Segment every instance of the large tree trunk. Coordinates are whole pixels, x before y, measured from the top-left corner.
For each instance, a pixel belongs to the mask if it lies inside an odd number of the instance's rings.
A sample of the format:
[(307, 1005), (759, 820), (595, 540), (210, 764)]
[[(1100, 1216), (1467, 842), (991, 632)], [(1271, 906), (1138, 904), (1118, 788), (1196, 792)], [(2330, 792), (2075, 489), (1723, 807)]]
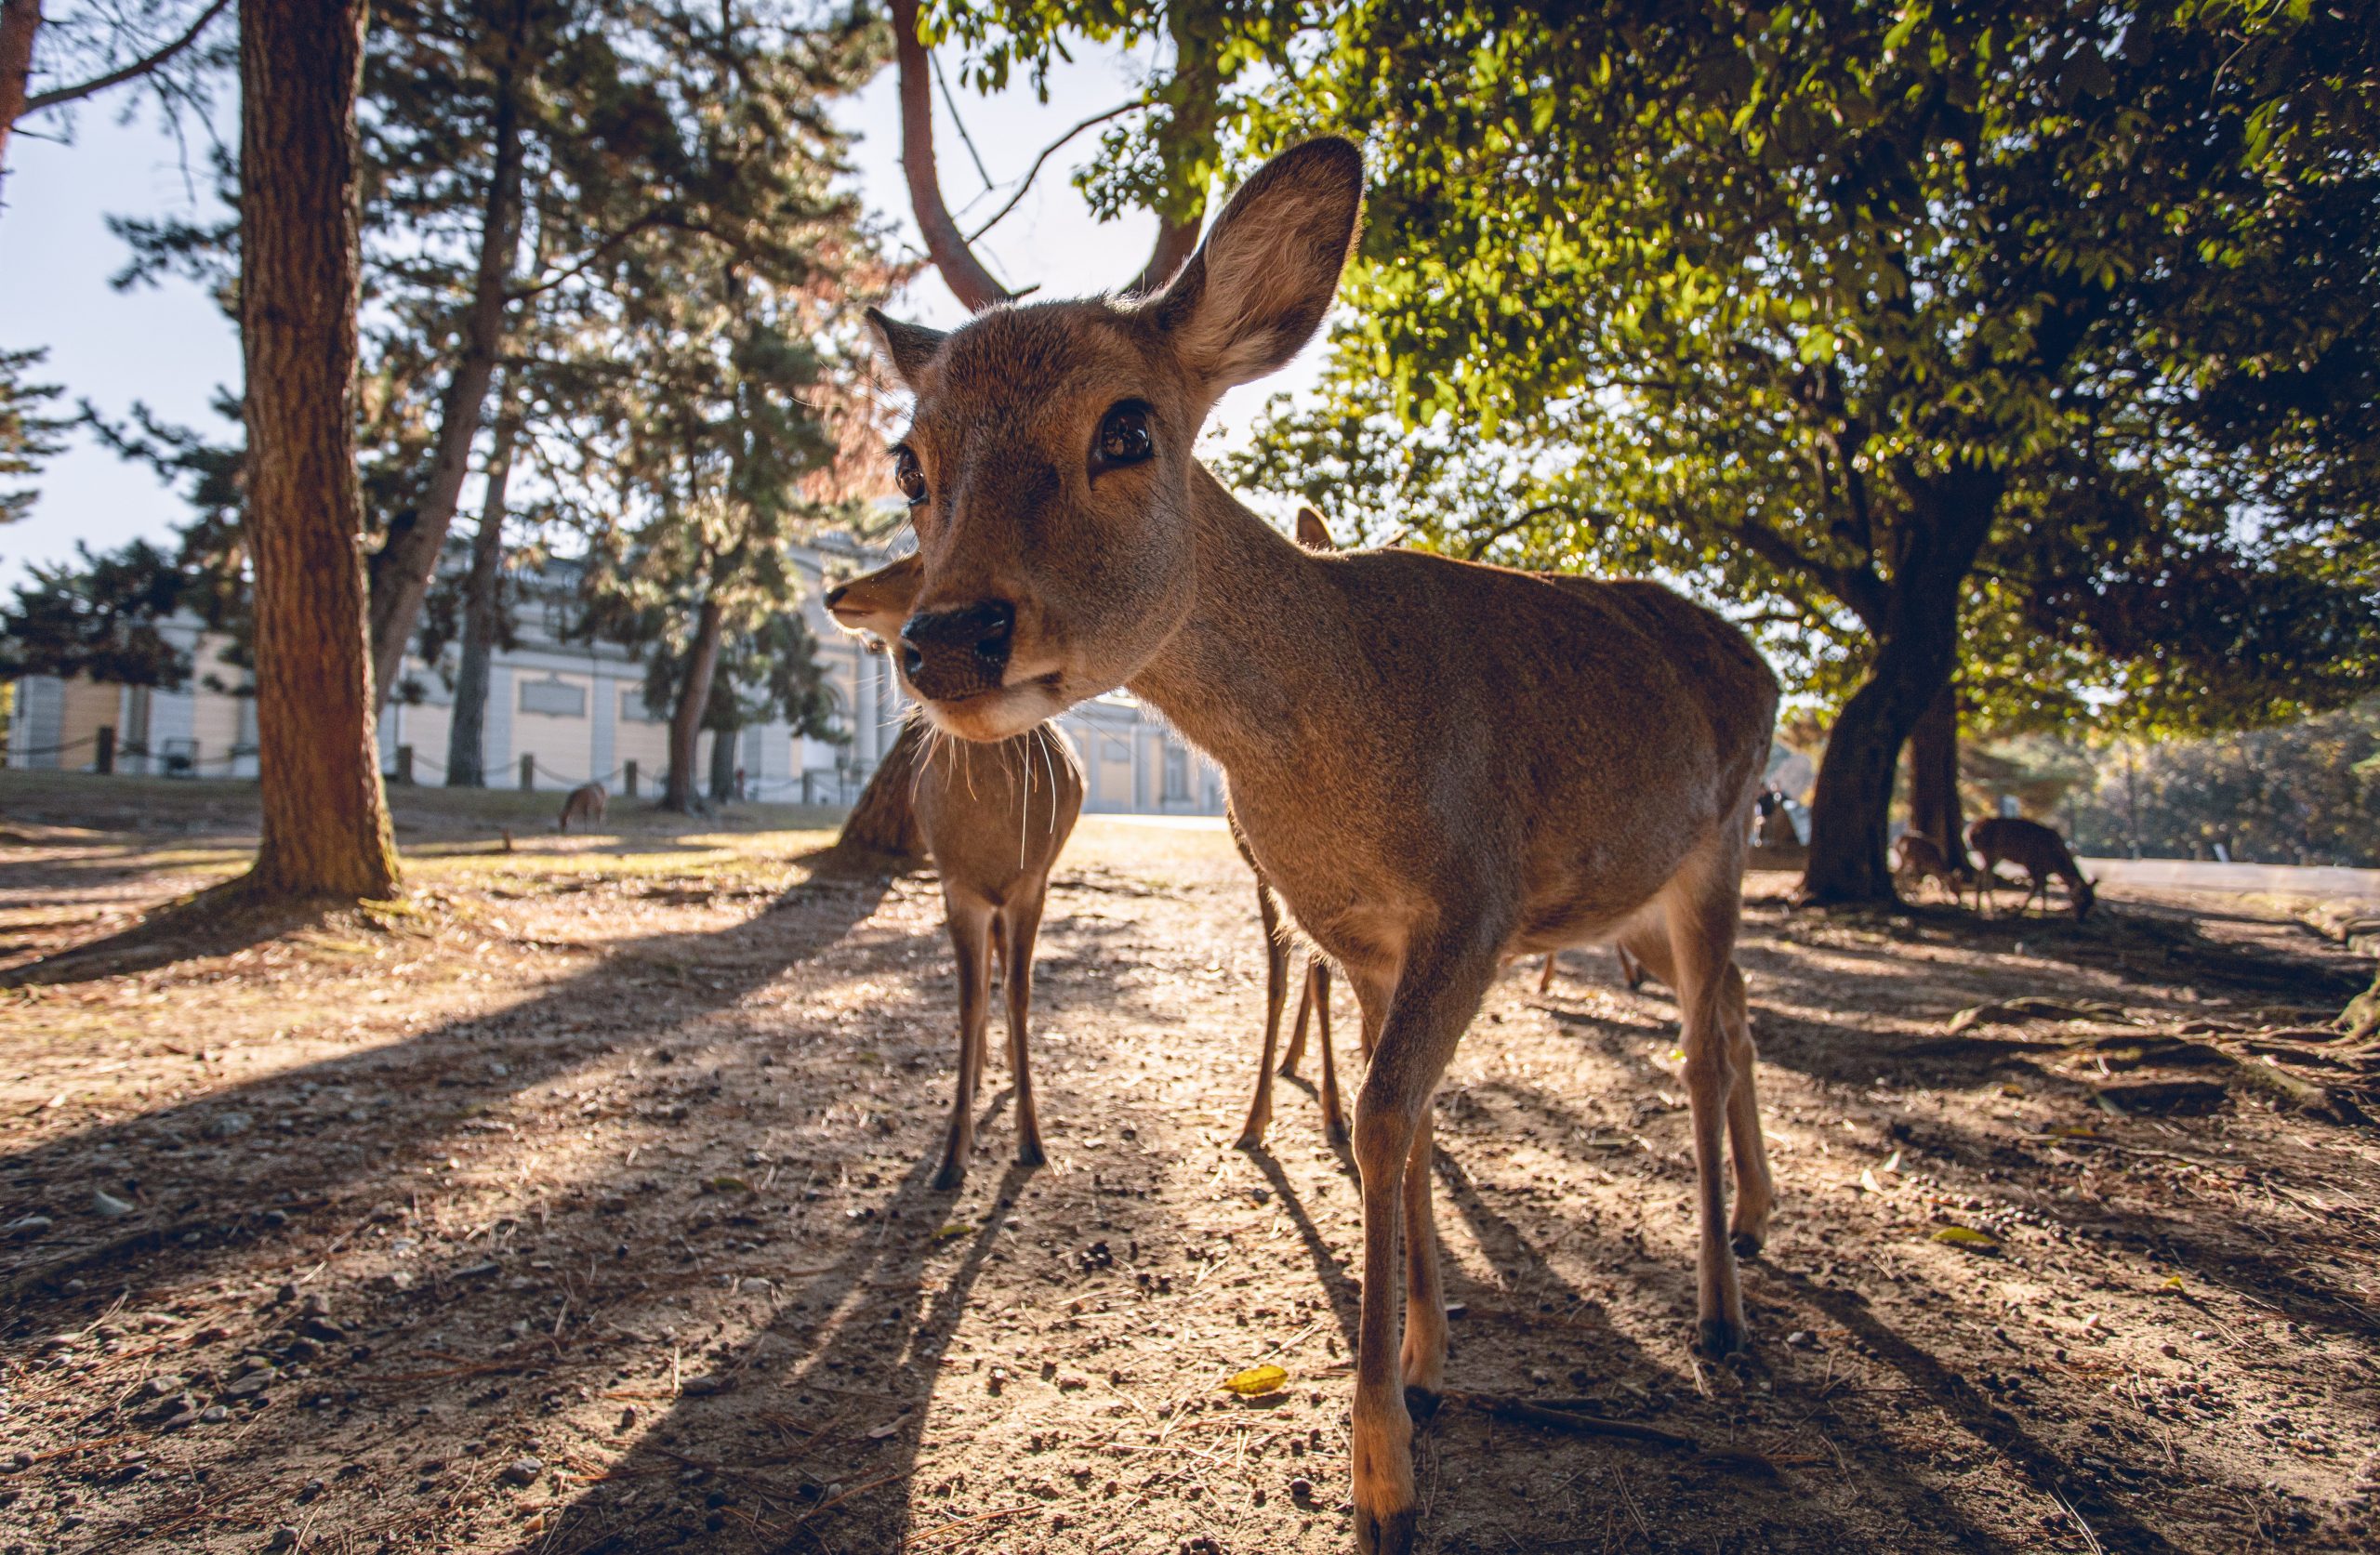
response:
[(839, 850), (872, 852), (902, 864), (923, 861), (926, 854), (924, 840), (911, 803), (917, 763), (925, 749), (925, 728), (921, 718), (906, 723), (846, 820), (836, 845)]
[(516, 0), (510, 40), (496, 76), (492, 165), (485, 197), (472, 300), (463, 321), (461, 353), (442, 401), (440, 425), (430, 477), (413, 511), (393, 521), (371, 568), (371, 643), (379, 693), (384, 702), (391, 693), (456, 509), (501, 346), (520, 239), (522, 157), (518, 84), (527, 17), (526, 0)]
[(40, 0), (0, 0), (0, 190), (5, 190), (7, 148), (14, 124), (24, 113), (34, 46), (43, 19)]
[(483, 735), (491, 661), (499, 616), (498, 599), (509, 478), (518, 429), (517, 395), (510, 397), (500, 409), (486, 472), (486, 490), (466, 583), (463, 625), (446, 761), (446, 783), (448, 786), (479, 787), (485, 784)]
[(1963, 816), (1959, 790), (1957, 705), (1955, 687), (1947, 680), (1918, 719), (1909, 740), (1911, 830), (1936, 842), (1946, 858), (1962, 866), (1965, 862)]
[(736, 797), (734, 776), (739, 759), (740, 730), (716, 730), (714, 736), (709, 779), (709, 797), (716, 803), (723, 803)]
[(1894, 777), (1902, 748), (1926, 709), (1949, 684), (1956, 663), (1959, 599), (2005, 483), (2003, 475), (1987, 468), (1964, 468), (1939, 477), (1906, 477), (1911, 510), (1908, 539), (1886, 594), (1883, 619), (1874, 624), (1878, 649), (1868, 678), (1844, 706), (1830, 734), (1812, 799), (1809, 857), (1797, 900), (1813, 904), (1897, 904), (1885, 849)]
[(723, 631), (723, 612), (716, 600), (707, 600), (699, 609), (695, 634), (671, 719), (668, 771), (660, 808), (684, 813), (695, 813), (699, 804), (695, 772), (695, 756)]
[(398, 870), (375, 745), (376, 703), (366, 646), (359, 492), (354, 444), (359, 260), (355, 102), (360, 78), (366, 0), (284, 0), (239, 7), (242, 99), (242, 332), (245, 374), (247, 535), (254, 565), (254, 640), (262, 819), (260, 852), (246, 882), (258, 893), (277, 898), (385, 898), (395, 890)]

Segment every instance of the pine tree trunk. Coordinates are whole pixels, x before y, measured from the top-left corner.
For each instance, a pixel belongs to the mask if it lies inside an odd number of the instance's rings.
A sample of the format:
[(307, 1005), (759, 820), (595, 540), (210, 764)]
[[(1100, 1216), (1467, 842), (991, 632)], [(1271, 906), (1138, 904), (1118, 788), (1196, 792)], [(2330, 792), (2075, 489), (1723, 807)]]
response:
[(354, 441), (359, 258), (355, 101), (360, 79), (366, 0), (284, 0), (239, 7), (242, 96), (242, 331), (246, 383), (246, 531), (254, 565), (254, 636), (262, 821), (260, 851), (246, 885), (268, 898), (387, 898), (395, 889), (398, 872), (375, 745), (376, 706), (367, 646)]
[(1894, 778), (1903, 746), (1929, 706), (1948, 687), (1957, 661), (1959, 599), (2005, 483), (2004, 476), (1988, 468), (1964, 468), (1936, 478), (1911, 477), (1909, 533), (1876, 629), (1877, 650), (1868, 678), (1846, 703), (1830, 732), (1812, 799), (1808, 862), (1797, 900), (1813, 904), (1897, 904), (1885, 849)]
[(1954, 864), (1964, 863), (1963, 812), (1958, 786), (1957, 706), (1955, 688), (1947, 681), (1918, 719), (1909, 741), (1911, 831), (1933, 840)]
[(516, 0), (510, 42), (496, 76), (492, 165), (485, 197), (471, 303), (463, 320), (461, 352), (442, 401), (440, 425), (429, 479), (414, 511), (392, 521), (380, 550), (372, 558), (370, 597), (371, 645), (381, 700), (390, 696), (456, 513), (502, 343), (520, 239), (523, 161), (517, 83), (527, 20), (526, 0)]
[(846, 820), (836, 844), (838, 850), (874, 852), (900, 863), (921, 862), (926, 856), (924, 840), (911, 803), (916, 765), (925, 748), (923, 721), (913, 719), (905, 724)]
[(484, 723), (492, 654), (498, 620), (498, 599), (509, 481), (519, 421), (517, 404), (509, 399), (500, 409), (486, 472), (486, 489), (466, 583), (463, 624), (446, 760), (446, 783), (449, 786), (478, 787), (484, 786)]
[(0, 189), (5, 189), (7, 148), (14, 125), (24, 112), (34, 46), (43, 19), (40, 0), (0, 0)]
[(695, 634), (670, 724), (669, 766), (660, 808), (688, 814), (696, 813), (699, 802), (694, 768), (703, 716), (707, 708), (723, 630), (723, 610), (715, 600), (707, 600), (700, 608)]

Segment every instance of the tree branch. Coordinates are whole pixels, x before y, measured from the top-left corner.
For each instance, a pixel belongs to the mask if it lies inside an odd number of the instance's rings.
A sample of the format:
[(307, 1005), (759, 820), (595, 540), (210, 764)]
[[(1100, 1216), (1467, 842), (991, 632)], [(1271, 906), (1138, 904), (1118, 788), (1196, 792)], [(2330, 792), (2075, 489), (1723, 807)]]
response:
[(1773, 527), (1748, 518), (1734, 527), (1734, 532), (1750, 551), (1781, 571), (1800, 573), (1813, 579), (1874, 628), (1884, 619), (1884, 604), (1882, 583), (1872, 573), (1828, 563), (1811, 555)]
[(1041, 169), (1051, 156), (1085, 130), (1146, 106), (1144, 102), (1133, 101), (1082, 120), (1045, 148), (1037, 157), (1006, 204), (965, 240), (971, 244), (978, 241), (1017, 206), (1029, 190)]
[(231, 0), (214, 0), (182, 34), (155, 52), (120, 69), (81, 84), (29, 96), (21, 112), (27, 114), (85, 99), (117, 85), (151, 73), (192, 46), (214, 19), (230, 7)]
[(895, 40), (902, 129), (902, 162), (913, 210), (932, 261), (960, 302), (977, 312), (1008, 299), (1012, 294), (981, 263), (953, 218), (941, 191), (932, 141), (931, 66), (926, 49), (919, 37), (919, 0), (892, 0), (891, 10)]

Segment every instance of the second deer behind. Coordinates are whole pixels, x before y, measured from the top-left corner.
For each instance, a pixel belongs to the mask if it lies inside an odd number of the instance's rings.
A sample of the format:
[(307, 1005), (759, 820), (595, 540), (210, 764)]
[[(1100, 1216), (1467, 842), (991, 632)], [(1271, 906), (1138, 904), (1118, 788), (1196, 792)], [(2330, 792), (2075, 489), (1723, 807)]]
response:
[[(1007, 1009), (1020, 1165), (1039, 1165), (1044, 1160), (1027, 1058), (1033, 955), (1051, 869), (1077, 823), (1084, 795), (1082, 776), (1065, 742), (1045, 724), (997, 744), (976, 745), (937, 736), (921, 758), (912, 796), (913, 808), (942, 885), (950, 935), (958, 964), (961, 1049), (957, 1095), (935, 1189), (953, 1189), (962, 1181), (973, 1141), (974, 1105), (986, 1064), (986, 1033), (993, 962), (999, 959)], [(840, 626), (895, 641), (917, 589), (920, 568), (914, 555), (833, 589), (825, 602)]]

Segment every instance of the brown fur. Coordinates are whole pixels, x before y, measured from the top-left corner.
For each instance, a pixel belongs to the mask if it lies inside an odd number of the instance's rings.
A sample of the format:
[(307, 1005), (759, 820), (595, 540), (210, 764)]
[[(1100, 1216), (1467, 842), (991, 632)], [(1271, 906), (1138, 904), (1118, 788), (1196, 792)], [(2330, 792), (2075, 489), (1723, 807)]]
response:
[[(1101, 300), (994, 308), (945, 337), (906, 329), (887, 341), (918, 402), (906, 441), (922, 465), (920, 611), (1012, 601), (1015, 635), (1000, 688), (926, 708), (938, 726), (971, 739), (1003, 739), (1083, 699), (1126, 685), (1219, 760), (1230, 777), (1233, 810), (1261, 875), (1355, 986), (1373, 1059), (1356, 1100), (1352, 1144), (1361, 1178), (1364, 1248), (1352, 1444), (1358, 1542), (1368, 1550), (1409, 1550), (1418, 1512), (1404, 1388), (1441, 1388), (1448, 1336), (1431, 1201), (1432, 1095), (1486, 989), (1508, 956), (1617, 939), (1678, 994), (1699, 1183), (1698, 1309), (1706, 1349), (1737, 1349), (1746, 1329), (1731, 1240), (1749, 1252), (1765, 1235), (1774, 1194), (1761, 1139), (1743, 983), (1731, 960), (1752, 798), (1773, 731), (1778, 685), (1739, 630), (1654, 584), (1550, 580), (1407, 551), (1311, 554), (1243, 508), (1190, 456), (1194, 438), (1222, 391), (1284, 364), (1318, 324), (1355, 232), (1362, 172), (1350, 143), (1317, 140), (1273, 160), (1238, 192), (1171, 287), (1145, 306)], [(1091, 459), (1106, 417), (1133, 402), (1147, 404), (1154, 456), (1116, 468)], [(1728, 1218), (1723, 1138), (1732, 1139), (1739, 1194)]]
[(1990, 911), (1992, 890), (1998, 883), (1996, 869), (2003, 860), (2026, 868), (2031, 885), (2018, 910), (2021, 916), (2037, 896), (2048, 907), (2047, 885), (2054, 878), (2067, 883), (2074, 918), (2084, 921), (2096, 900), (2095, 884), (2085, 879), (2065, 840), (2055, 829), (2036, 822), (2016, 817), (1985, 817), (1970, 824), (1964, 840), (1980, 861), (1978, 893), (1987, 914)]
[(574, 821), (599, 825), (604, 821), (607, 800), (606, 791), (600, 784), (590, 783), (574, 789), (567, 796), (558, 821), (558, 830), (567, 835)]
[(1912, 832), (1902, 836), (1896, 845), (1898, 856), (1897, 872), (1906, 881), (1922, 882), (1926, 879), (1938, 879), (1950, 890), (1955, 902), (1963, 902), (1964, 875), (1967, 863), (1963, 853), (1959, 863), (1953, 863), (1933, 838)]
[[(1028, 1035), (1033, 955), (1051, 868), (1078, 820), (1084, 794), (1081, 773), (1064, 740), (1043, 724), (987, 747), (933, 736), (920, 759), (912, 794), (914, 810), (941, 882), (959, 974), (960, 1059), (956, 1101), (934, 1187), (945, 1190), (960, 1185), (973, 1144), (974, 1105), (985, 1066), (988, 1000), (995, 961), (1004, 985), (1011, 1063), (1015, 1089), (1019, 1163), (1038, 1166), (1044, 1159), (1030, 1074)], [(830, 591), (826, 603), (840, 624), (889, 640), (910, 610), (921, 568), (914, 555)]]

